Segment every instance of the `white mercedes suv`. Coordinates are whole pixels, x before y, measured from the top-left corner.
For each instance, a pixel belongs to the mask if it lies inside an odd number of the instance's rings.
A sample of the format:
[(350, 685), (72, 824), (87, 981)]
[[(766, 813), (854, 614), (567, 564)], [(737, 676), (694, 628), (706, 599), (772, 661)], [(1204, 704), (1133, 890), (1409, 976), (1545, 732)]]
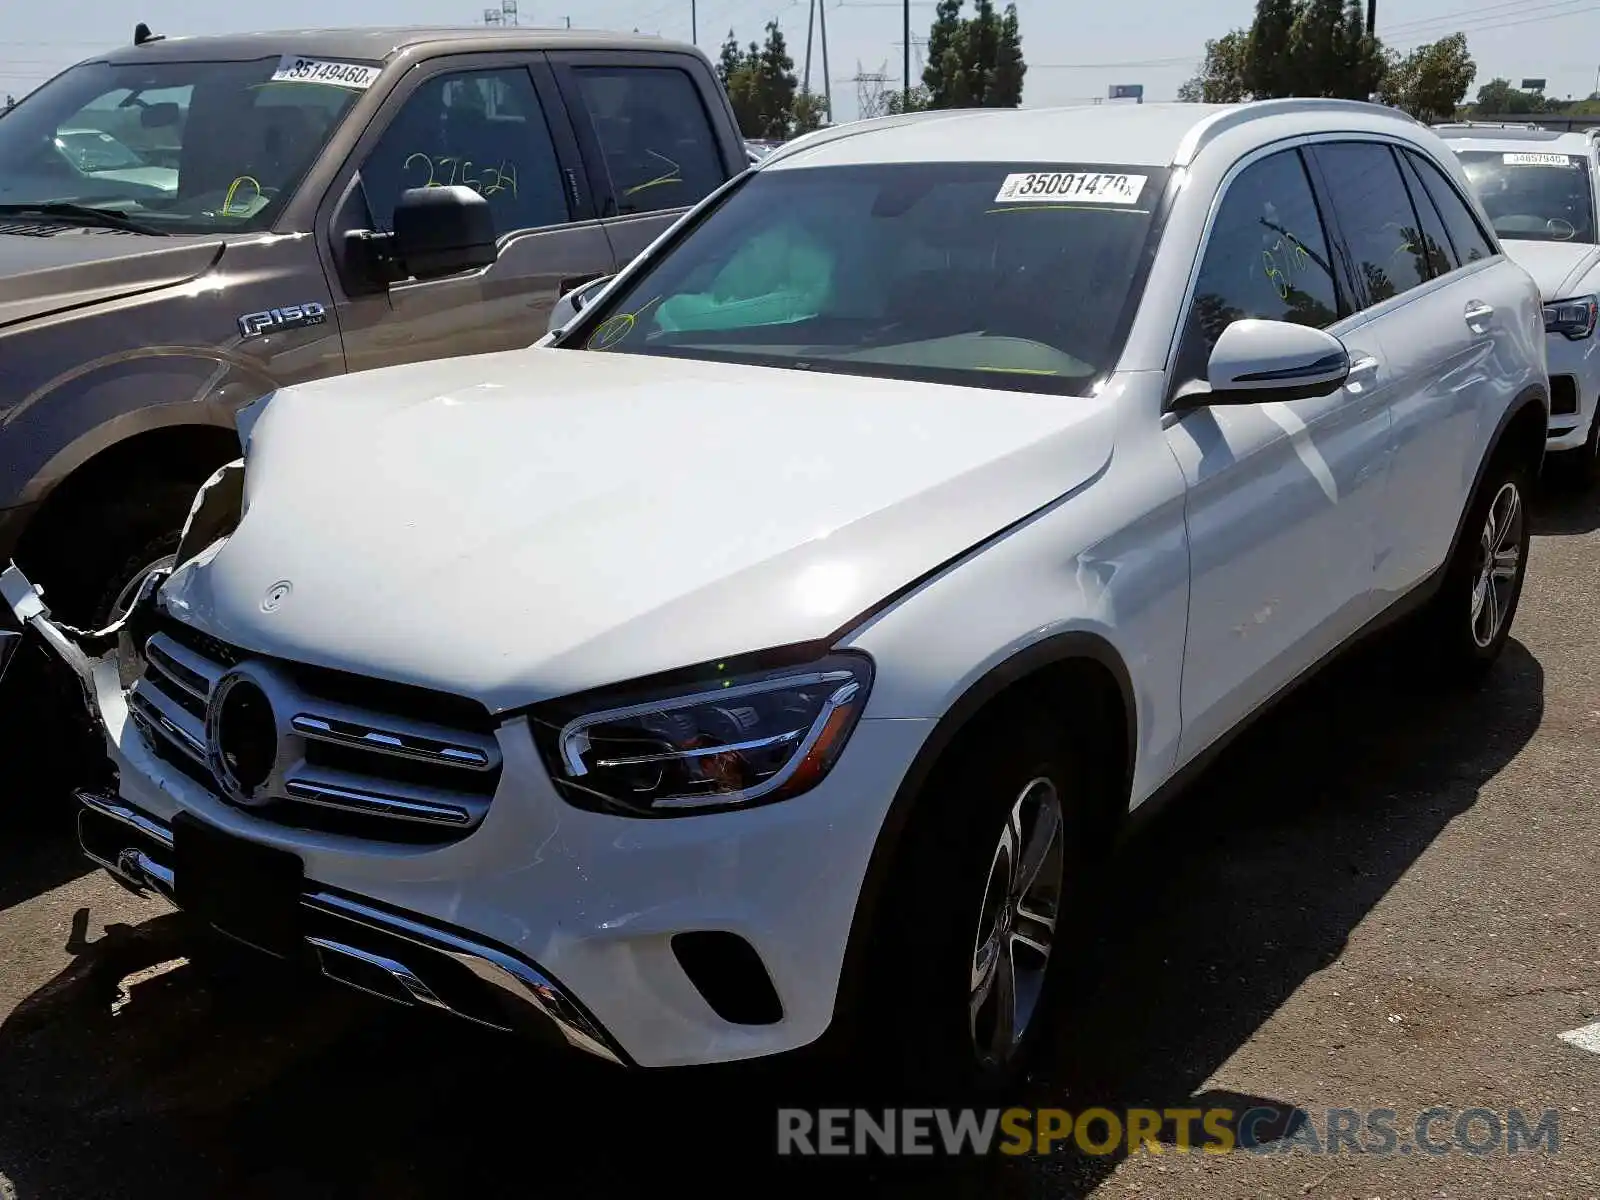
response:
[[(546, 1030), (601, 1058), (646, 1068), (743, 1060), (851, 1039), (918, 1075), (962, 1086), (1006, 1083), (1026, 1062), (1072, 939), (1075, 896), (1128, 815), (1170, 791), (1252, 718), (1364, 631), (1409, 613), (1440, 675), (1476, 676), (1504, 646), (1523, 583), (1529, 527), (1524, 501), (1546, 445), (1547, 402), (1541, 298), (1531, 278), (1502, 255), (1447, 147), (1421, 124), (1363, 103), (1295, 100), (1226, 107), (1170, 105), (938, 113), (845, 125), (785, 146), (697, 208), (616, 278), (574, 299), (545, 343), (522, 351), (381, 370), (279, 391), (246, 412), (243, 457), (201, 491), (171, 576), (152, 576), (121, 625), (89, 635), (60, 626), (15, 567), (3, 577), (7, 601), (78, 670), (117, 769), (116, 791), (83, 792), (82, 846), (131, 887), (155, 889), (235, 938), (387, 997), (508, 1029)], [(1434, 222), (1454, 232), (1424, 255), (1410, 231)]]
[(1549, 445), (1553, 463), (1571, 467), (1573, 477), (1585, 484), (1600, 482), (1600, 342), (1594, 335), (1600, 311), (1600, 217), (1596, 194), (1596, 131), (1566, 132), (1529, 128), (1469, 124), (1435, 127), (1461, 160), (1465, 173), (1508, 256), (1528, 270), (1539, 284), (1544, 299), (1551, 406)]

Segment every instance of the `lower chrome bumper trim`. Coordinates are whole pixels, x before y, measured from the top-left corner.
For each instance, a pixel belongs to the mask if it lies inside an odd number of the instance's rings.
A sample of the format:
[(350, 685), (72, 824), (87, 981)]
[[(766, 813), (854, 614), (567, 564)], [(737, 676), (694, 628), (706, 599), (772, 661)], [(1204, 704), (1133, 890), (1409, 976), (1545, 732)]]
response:
[[(427, 972), (419, 963), (406, 963), (407, 950), (387, 951), (362, 944), (364, 931), (413, 950), (422, 961), (442, 956), (462, 968), (493, 993), (512, 1002), (514, 1008), (533, 1011), (569, 1045), (617, 1065), (626, 1065), (626, 1056), (577, 1002), (540, 970), (514, 954), (409, 916), (321, 887), (302, 894), (301, 908), (331, 921), (339, 928), (339, 937), (306, 936), (306, 944), (316, 954), (324, 976), (396, 1002), (438, 1008), (472, 1022), (504, 1030), (514, 1028), (495, 1019), (468, 1012), (442, 998), (425, 980)], [(85, 855), (137, 891), (154, 891), (176, 904), (173, 870), (158, 859), (174, 845), (170, 830), (113, 796), (80, 791), (79, 840)], [(84, 821), (92, 814), (116, 823), (147, 842), (144, 846), (128, 845), (108, 853), (103, 839), (89, 836)], [(366, 985), (351, 976), (351, 963), (393, 984), (387, 991)]]

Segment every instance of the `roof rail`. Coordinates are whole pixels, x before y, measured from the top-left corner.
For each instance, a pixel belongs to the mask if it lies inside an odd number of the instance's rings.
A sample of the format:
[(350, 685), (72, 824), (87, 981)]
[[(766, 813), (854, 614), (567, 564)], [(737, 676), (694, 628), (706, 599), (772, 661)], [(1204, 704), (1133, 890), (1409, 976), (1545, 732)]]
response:
[(1536, 130), (1544, 128), (1535, 122), (1484, 122), (1469, 120), (1442, 122), (1434, 124), (1431, 128), (1481, 128), (1504, 129), (1523, 129)]
[(944, 109), (920, 111), (855, 121), (833, 126), (829, 126), (799, 136), (775, 149), (758, 164), (762, 169), (799, 151), (843, 140), (864, 133), (942, 118), (970, 115), (975, 110)]
[(1172, 166), (1184, 166), (1190, 164), (1205, 145), (1224, 133), (1261, 117), (1297, 113), (1340, 113), (1389, 116), (1409, 123), (1421, 125), (1411, 115), (1399, 109), (1371, 102), (1319, 97), (1292, 97), (1249, 102), (1229, 106), (1203, 119), (1190, 129), (1174, 153)]

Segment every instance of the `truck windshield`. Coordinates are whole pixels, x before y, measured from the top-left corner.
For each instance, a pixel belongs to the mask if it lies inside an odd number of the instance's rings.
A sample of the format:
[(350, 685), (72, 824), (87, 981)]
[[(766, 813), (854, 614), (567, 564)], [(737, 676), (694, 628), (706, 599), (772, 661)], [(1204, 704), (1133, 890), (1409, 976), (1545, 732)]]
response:
[(751, 174), (646, 272), (583, 321), (572, 344), (591, 351), (694, 357), (836, 373), (887, 376), (1015, 390), (1084, 394), (1115, 365), (1165, 172), (1105, 165), (909, 164), (776, 168)]
[(1458, 153), (1463, 169), (1498, 234), (1503, 239), (1594, 243), (1596, 239), (1594, 208), (1588, 163), (1584, 156), (1553, 153), (1466, 151)]
[[(164, 232), (246, 231), (268, 227), (361, 92), (353, 84), (275, 78), (286, 59), (275, 56), (247, 62), (86, 63), (70, 69), (27, 96), (0, 123), (0, 204), (69, 204), (122, 211), (141, 225)], [(357, 65), (345, 74), (357, 83), (370, 81), (378, 67)]]

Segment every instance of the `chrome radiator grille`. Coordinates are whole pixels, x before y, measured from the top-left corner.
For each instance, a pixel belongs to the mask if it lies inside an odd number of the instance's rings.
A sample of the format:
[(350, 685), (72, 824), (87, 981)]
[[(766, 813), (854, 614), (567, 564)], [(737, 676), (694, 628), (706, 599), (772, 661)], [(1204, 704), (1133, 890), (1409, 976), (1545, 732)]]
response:
[[(464, 837), (485, 818), (503, 766), (490, 715), (483, 707), (458, 697), (250, 655), (182, 625), (167, 621), (143, 646), (143, 672), (127, 692), (130, 715), (161, 756), (228, 802), (283, 824), (398, 842), (444, 842)], [(254, 709), (233, 714), (220, 698), (242, 685), (253, 689)], [(246, 760), (254, 772), (246, 790), (235, 767)]]

